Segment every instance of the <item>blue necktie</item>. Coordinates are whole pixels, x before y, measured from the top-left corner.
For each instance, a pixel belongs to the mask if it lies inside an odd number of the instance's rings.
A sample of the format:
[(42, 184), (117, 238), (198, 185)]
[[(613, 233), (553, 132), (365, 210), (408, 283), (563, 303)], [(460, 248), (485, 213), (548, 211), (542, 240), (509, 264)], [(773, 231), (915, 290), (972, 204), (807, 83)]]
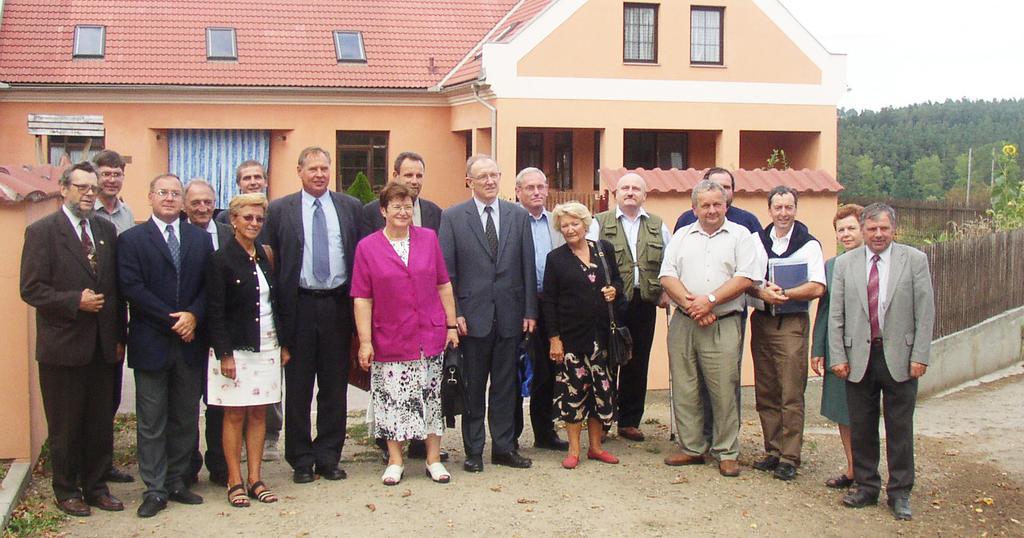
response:
[(172, 225), (168, 225), (166, 229), (167, 231), (167, 242), (175, 268), (176, 272), (180, 273), (180, 244), (178, 238), (177, 238)]
[(330, 276), (329, 249), (327, 226), (324, 212), (319, 198), (314, 201), (314, 207), (312, 223), (312, 232), (313, 274), (314, 278), (321, 283), (326, 283)]

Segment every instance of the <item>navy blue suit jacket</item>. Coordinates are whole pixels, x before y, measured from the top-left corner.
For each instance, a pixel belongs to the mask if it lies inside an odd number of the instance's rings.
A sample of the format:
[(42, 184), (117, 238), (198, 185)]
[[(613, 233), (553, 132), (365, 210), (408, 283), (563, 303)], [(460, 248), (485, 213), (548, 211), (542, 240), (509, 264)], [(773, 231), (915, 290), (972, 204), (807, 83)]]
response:
[[(151, 219), (126, 231), (118, 237), (117, 251), (119, 286), (122, 297), (127, 301), (129, 308), (128, 343), (128, 363), (130, 367), (148, 371), (160, 370), (170, 367), (169, 354), (173, 345), (180, 345), (182, 359), (191, 365), (202, 365), (208, 356), (208, 346), (200, 329), (205, 321), (206, 306), (205, 275), (208, 258), (213, 250), (210, 234), (192, 225), (179, 225), (180, 240), (181, 274), (177, 277), (170, 252), (162, 232)], [(172, 312), (188, 311), (197, 317), (196, 337), (192, 342), (186, 343), (171, 329), (177, 320), (171, 317)]]
[[(742, 225), (753, 233), (758, 234), (762, 229), (760, 223), (755, 215), (743, 209), (733, 206), (729, 206), (726, 213), (726, 218), (730, 221)], [(691, 224), (697, 220), (695, 215), (692, 209), (683, 213), (678, 219), (673, 232), (684, 226)]]

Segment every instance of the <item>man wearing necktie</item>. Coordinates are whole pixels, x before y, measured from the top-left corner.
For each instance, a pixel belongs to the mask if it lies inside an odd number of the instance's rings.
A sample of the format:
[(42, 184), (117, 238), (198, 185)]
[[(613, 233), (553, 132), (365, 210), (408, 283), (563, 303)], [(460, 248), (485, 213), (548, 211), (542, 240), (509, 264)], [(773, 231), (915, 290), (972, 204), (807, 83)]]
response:
[(113, 440), (113, 401), (110, 397), (124, 357), (124, 309), (118, 295), (116, 275), (116, 231), (111, 223), (95, 217), (93, 206), (99, 189), (97, 174), (90, 163), (84, 162), (69, 167), (58, 180), (63, 201), (59, 210), (26, 228), (21, 263), (20, 289), (22, 300), (36, 308), (36, 358), (38, 362), (40, 388), (47, 425), (53, 488), (58, 508), (72, 516), (89, 516), (91, 506), (110, 511), (123, 511), (123, 504), (109, 493), (105, 476), (112, 460)]
[(840, 378), (846, 380), (856, 489), (845, 496), (842, 501), (847, 507), (858, 508), (877, 503), (881, 484), (878, 468), (880, 453), (878, 426), (880, 409), (884, 417), (889, 478), (886, 488), (889, 506), (896, 519), (911, 520), (910, 494), (914, 484), (913, 417), (919, 379), (927, 370), (934, 323), (934, 299), (928, 260), (922, 252), (912, 247), (893, 242), (896, 219), (895, 211), (886, 204), (873, 204), (865, 207), (860, 220), (866, 245), (837, 257), (830, 299), (829, 326), (830, 369)]
[(467, 409), (461, 422), (466, 459), (463, 468), (469, 472), (482, 472), (483, 466), (482, 455), (485, 443), (484, 417), (487, 413), (492, 441), (492, 463), (517, 468), (530, 468), (532, 461), (518, 454), (514, 429), (515, 408), (518, 393), (516, 352), (523, 334), (534, 330), (538, 309), (533, 237), (526, 210), (498, 197), (501, 174), (495, 161), (487, 155), (475, 155), (467, 161), (466, 181), (473, 197), (442, 212), (439, 237), (446, 264), (456, 295), (457, 325), (463, 351)]
[[(278, 335), (281, 346), (291, 352), (292, 359), (285, 367), (285, 458), (293, 469), (294, 483), (313, 482), (317, 475), (329, 480), (346, 479), (346, 473), (338, 466), (346, 434), (347, 393), (351, 338), (354, 326), (351, 301), (348, 290), (356, 243), (361, 235), (361, 205), (357, 199), (331, 190), (330, 154), (320, 147), (308, 147), (299, 154), (297, 171), (303, 189), (270, 203), (265, 229), (268, 244), (275, 254), (277, 262), (274, 269), (279, 288), (278, 302), (280, 321)], [(316, 438), (312, 438), (310, 414), (314, 385), (318, 388)]]
[(183, 207), (183, 185), (174, 174), (162, 174), (151, 180), (149, 197), (153, 217), (118, 237), (118, 274), (121, 292), (129, 306), (128, 363), (135, 376), (139, 473), (146, 485), (143, 502), (138, 509), (139, 517), (152, 517), (165, 508), (168, 499), (184, 504), (200, 504), (204, 499), (190, 491), (186, 483), (190, 476), (189, 461), (198, 439), (198, 414), (208, 350), (201, 331), (196, 330), (204, 321), (206, 305), (205, 278), (206, 262), (213, 250), (211, 238), (205, 231), (182, 222), (179, 217)]

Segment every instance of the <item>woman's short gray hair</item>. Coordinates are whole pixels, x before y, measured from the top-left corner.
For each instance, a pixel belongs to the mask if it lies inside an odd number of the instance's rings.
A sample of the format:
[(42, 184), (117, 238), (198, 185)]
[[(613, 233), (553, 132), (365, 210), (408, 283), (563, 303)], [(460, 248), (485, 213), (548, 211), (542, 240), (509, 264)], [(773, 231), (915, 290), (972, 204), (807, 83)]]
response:
[(585, 227), (589, 228), (593, 218), (591, 213), (587, 207), (581, 203), (576, 201), (571, 201), (556, 205), (552, 212), (552, 217), (556, 227), (560, 230), (560, 221), (563, 216), (567, 216), (576, 218), (582, 221)]

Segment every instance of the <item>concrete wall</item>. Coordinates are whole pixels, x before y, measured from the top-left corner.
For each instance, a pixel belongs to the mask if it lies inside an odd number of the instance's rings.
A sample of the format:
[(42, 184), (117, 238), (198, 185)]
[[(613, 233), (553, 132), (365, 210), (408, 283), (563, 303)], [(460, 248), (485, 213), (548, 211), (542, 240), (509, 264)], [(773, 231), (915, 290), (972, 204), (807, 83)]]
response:
[(1021, 360), (1024, 347), (1024, 306), (1000, 314), (972, 327), (938, 339), (932, 345), (929, 368), (919, 384), (919, 397), (927, 396), (956, 386), (1010, 366)]

